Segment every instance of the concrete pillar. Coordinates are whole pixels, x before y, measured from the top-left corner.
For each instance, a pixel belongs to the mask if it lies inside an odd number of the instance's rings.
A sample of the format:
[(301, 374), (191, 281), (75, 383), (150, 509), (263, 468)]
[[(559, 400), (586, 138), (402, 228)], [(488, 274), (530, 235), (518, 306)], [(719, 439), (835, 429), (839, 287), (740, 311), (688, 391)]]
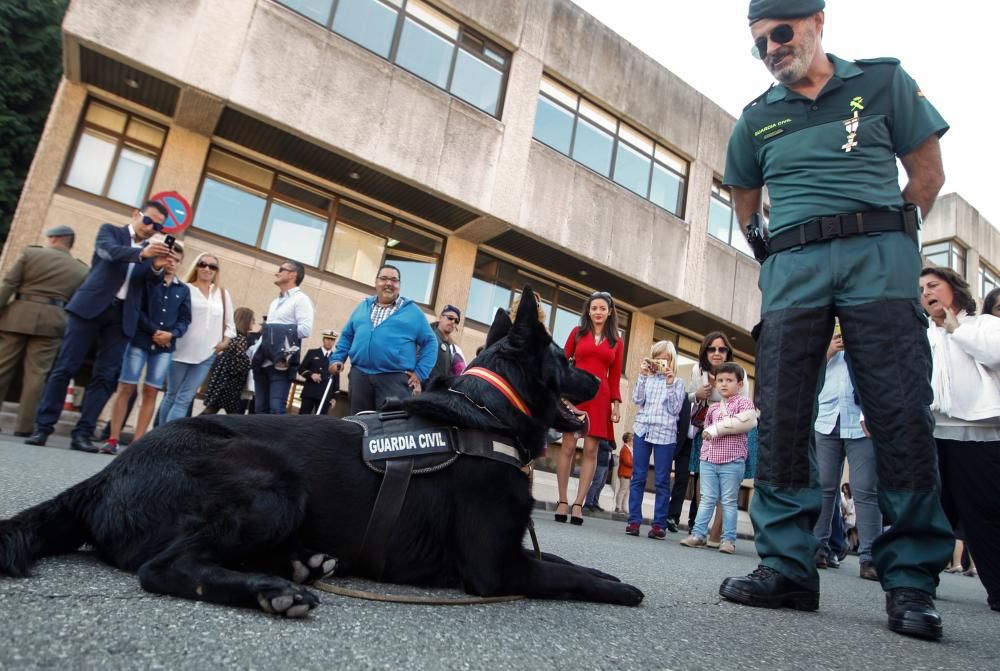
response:
[(504, 130), (496, 172), (497, 176), (493, 192), (492, 211), (501, 221), (518, 222), (524, 195), (536, 108), (536, 103), (543, 70), (542, 61), (523, 50), (518, 50), (513, 53), (506, 89), (503, 114)]
[(455, 236), (448, 238), (441, 267), (441, 275), (439, 281), (434, 313), (438, 316), (446, 304), (451, 304), (461, 309), (464, 315), (466, 311), (477, 250), (476, 244)]
[(86, 98), (86, 88), (63, 78), (58, 87), (30, 168), (25, 181), (0, 262), (0, 269), (5, 271), (8, 265), (14, 261), (24, 246), (37, 243), (41, 240), (46, 214), (54, 192), (58, 187), (64, 164), (68, 157)]
[(684, 275), (686, 279), (686, 291), (685, 300), (695, 304), (704, 304), (704, 299), (706, 275), (711, 274), (705, 266), (709, 206), (715, 171), (707, 164), (700, 161), (693, 161), (690, 165), (684, 218), (690, 225)]
[(616, 428), (616, 436), (619, 443), (622, 433), (632, 430), (637, 408), (631, 401), (631, 386), (638, 378), (642, 359), (649, 356), (650, 350), (653, 340), (655, 321), (653, 317), (639, 312), (633, 312), (631, 317), (626, 356), (626, 364), (620, 386), (622, 395), (621, 412), (621, 419)]
[(152, 194), (167, 191), (176, 191), (193, 204), (210, 144), (210, 138), (175, 125), (170, 128), (159, 161), (150, 192)]

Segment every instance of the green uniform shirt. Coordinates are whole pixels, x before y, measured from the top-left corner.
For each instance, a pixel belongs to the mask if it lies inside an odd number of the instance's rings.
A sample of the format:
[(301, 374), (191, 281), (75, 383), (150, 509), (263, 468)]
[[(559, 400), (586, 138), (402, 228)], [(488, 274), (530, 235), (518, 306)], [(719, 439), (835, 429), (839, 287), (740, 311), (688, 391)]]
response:
[(724, 184), (749, 190), (767, 186), (771, 204), (769, 229), (772, 234), (817, 217), (879, 209), (900, 209), (903, 204), (895, 157), (905, 156), (933, 134), (942, 135), (949, 127), (895, 58), (880, 58), (848, 62), (828, 53), (835, 72), (814, 102), (777, 83), (745, 108), (729, 139)]

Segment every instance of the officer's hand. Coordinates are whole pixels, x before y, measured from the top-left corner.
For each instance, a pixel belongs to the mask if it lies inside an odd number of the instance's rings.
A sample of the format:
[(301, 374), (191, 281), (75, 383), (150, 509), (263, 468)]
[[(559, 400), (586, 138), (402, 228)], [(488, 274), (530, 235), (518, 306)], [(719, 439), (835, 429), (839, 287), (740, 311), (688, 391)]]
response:
[(343, 362), (333, 362), (329, 367), (329, 372), (334, 375), (339, 374), (343, 368)]
[(318, 373), (313, 373), (310, 375), (310, 379), (315, 383), (319, 383), (322, 379), (320, 374)]
[(171, 253), (171, 249), (165, 244), (161, 242), (152, 242), (141, 250), (140, 255), (141, 258), (164, 257)]

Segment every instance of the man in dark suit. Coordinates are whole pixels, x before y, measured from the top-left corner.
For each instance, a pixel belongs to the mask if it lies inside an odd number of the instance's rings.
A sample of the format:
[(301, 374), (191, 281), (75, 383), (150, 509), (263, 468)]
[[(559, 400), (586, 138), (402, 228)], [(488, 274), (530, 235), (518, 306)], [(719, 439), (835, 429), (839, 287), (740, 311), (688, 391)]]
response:
[(44, 445), (60, 416), (68, 383), (80, 368), (91, 345), (96, 341), (97, 349), (91, 380), (86, 390), (79, 420), (72, 433), (71, 449), (96, 453), (98, 448), (91, 440), (97, 418), (115, 388), (125, 347), (136, 331), (142, 293), (142, 286), (130, 286), (141, 282), (158, 280), (170, 248), (162, 242), (145, 242), (162, 226), (168, 212), (162, 204), (151, 201), (133, 213), (132, 222), (126, 226), (102, 225), (98, 233), (89, 273), (66, 307), (69, 314), (64, 339), (49, 377), (35, 417), (36, 431), (24, 442), (31, 445)]
[(8, 388), (18, 367), (22, 367), (22, 388), (14, 435), (24, 437), (30, 435), (38, 402), (42, 394), (47, 376), (57, 354), (66, 326), (65, 305), (87, 275), (89, 266), (69, 254), (75, 239), (74, 229), (64, 225), (47, 230), (48, 245), (44, 247), (31, 245), (25, 249), (0, 284), (0, 402), (6, 399)]
[[(300, 415), (314, 414), (322, 401), (327, 384), (331, 376), (329, 369), (329, 357), (333, 350), (338, 334), (332, 330), (327, 330), (322, 333), (322, 347), (308, 350), (299, 367), (298, 372), (305, 380), (301, 393)], [(329, 410), (335, 402), (334, 396), (339, 390), (340, 377), (338, 372), (334, 377), (325, 403), (320, 414), (328, 414)]]

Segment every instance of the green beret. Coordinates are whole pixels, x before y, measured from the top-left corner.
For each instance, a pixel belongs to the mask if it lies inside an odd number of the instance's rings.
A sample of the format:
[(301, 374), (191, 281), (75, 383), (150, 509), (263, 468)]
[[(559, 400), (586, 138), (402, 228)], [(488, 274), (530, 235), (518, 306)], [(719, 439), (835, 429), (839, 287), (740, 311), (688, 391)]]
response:
[(751, 24), (765, 18), (777, 19), (784, 18), (797, 18), (811, 15), (825, 9), (825, 0), (751, 0), (749, 7), (748, 19)]
[(71, 227), (64, 225), (60, 225), (49, 229), (45, 232), (47, 237), (64, 237), (75, 236), (75, 232)]

